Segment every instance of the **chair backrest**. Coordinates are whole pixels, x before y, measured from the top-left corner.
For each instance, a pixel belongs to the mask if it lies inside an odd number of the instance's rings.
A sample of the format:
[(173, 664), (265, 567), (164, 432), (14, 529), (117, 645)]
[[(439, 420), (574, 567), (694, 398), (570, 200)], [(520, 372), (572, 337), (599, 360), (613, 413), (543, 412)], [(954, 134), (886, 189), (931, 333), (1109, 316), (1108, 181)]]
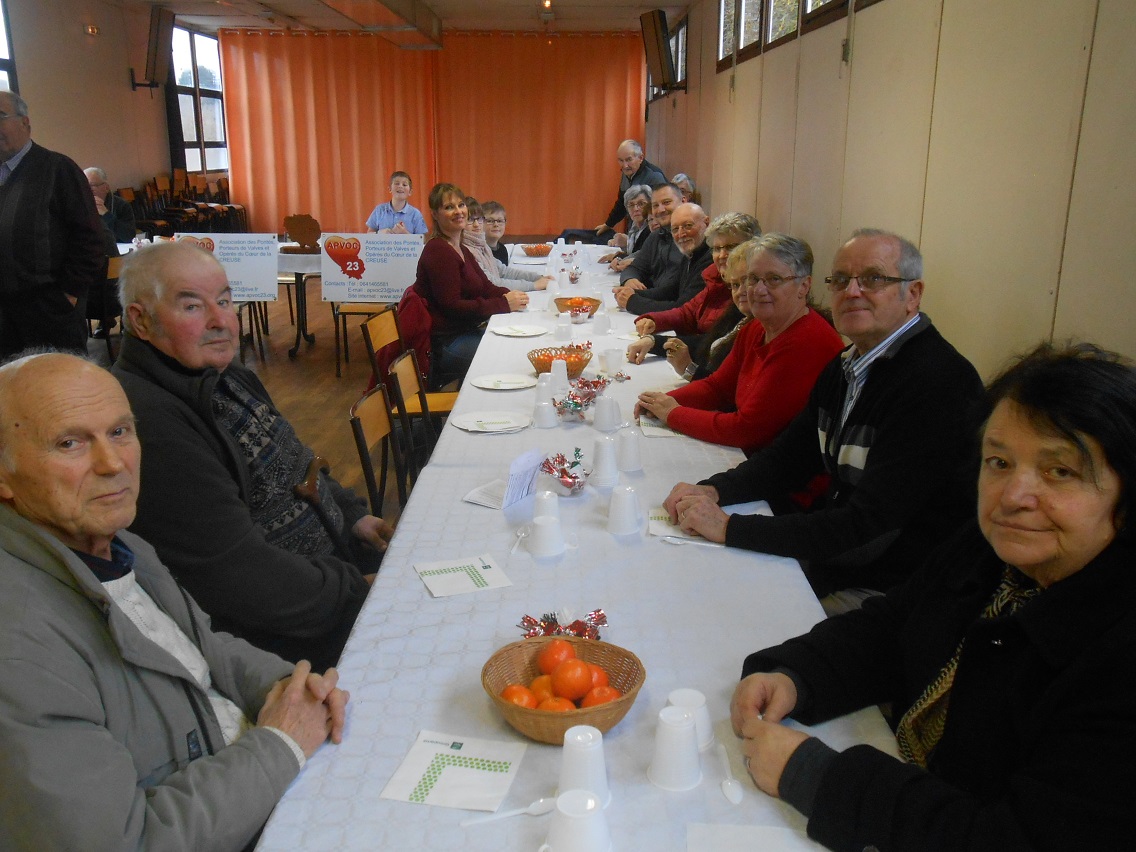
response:
[(430, 372), (432, 355), (431, 350), (432, 319), (427, 302), (418, 291), (416, 285), (412, 285), (405, 292), (398, 305), (397, 314), (400, 333), (405, 349), (413, 349), (416, 353), (423, 381), (427, 383)]
[(371, 316), (362, 323), (362, 331), (372, 369), (373, 378), (370, 387), (384, 383), (391, 364), (405, 349), (400, 331), (396, 306), (390, 304), (377, 314)]
[[(392, 412), (385, 387), (381, 384), (368, 392), (351, 407), (350, 422), (366, 484), (372, 512), (375, 516), (381, 516), (390, 460), (393, 455), (399, 503), (400, 507), (405, 505), (407, 497), (405, 459), (397, 433), (394, 429)], [(380, 477), (376, 480), (372, 455), (375, 448), (382, 445)]]
[(121, 271), (125, 258), (121, 256), (116, 256), (108, 258), (107, 271), (106, 277), (108, 281), (116, 281), (120, 276)]
[[(388, 375), (388, 386), (391, 391), (394, 408), (398, 413), (407, 445), (405, 453), (412, 482), (416, 478), (418, 470), (425, 465), (437, 439), (437, 435), (430, 412), (415, 351), (409, 348), (392, 362)], [(418, 412), (412, 424), (408, 401), (416, 397), (418, 401)], [(416, 424), (421, 430), (417, 438), (412, 430)]]

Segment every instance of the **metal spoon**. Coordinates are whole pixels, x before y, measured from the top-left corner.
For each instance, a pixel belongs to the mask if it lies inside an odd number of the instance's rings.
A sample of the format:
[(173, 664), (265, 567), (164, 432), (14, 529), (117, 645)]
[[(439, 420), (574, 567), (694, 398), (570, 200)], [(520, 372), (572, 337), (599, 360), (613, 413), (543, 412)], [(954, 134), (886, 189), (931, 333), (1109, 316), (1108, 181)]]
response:
[(524, 814), (531, 815), (542, 815), (550, 812), (556, 807), (556, 797), (542, 797), (531, 803), (528, 807), (507, 811), (486, 816), (468, 819), (460, 823), (461, 827), (465, 827), (476, 824), (494, 821)]
[(742, 801), (744, 793), (742, 785), (733, 775), (728, 755), (724, 744), (718, 742), (715, 748), (725, 776), (721, 783), (722, 792), (730, 803), (736, 805)]

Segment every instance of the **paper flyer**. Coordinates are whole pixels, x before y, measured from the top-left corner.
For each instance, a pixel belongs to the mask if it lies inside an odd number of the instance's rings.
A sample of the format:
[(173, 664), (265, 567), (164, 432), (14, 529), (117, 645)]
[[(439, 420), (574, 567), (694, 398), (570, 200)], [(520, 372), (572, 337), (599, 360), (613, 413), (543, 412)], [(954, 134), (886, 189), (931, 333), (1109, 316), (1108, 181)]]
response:
[(463, 737), (431, 731), (421, 731), (416, 741), (381, 793), (381, 798), (416, 803), (495, 812), (507, 795), (527, 746), (520, 742), (503, 742)]

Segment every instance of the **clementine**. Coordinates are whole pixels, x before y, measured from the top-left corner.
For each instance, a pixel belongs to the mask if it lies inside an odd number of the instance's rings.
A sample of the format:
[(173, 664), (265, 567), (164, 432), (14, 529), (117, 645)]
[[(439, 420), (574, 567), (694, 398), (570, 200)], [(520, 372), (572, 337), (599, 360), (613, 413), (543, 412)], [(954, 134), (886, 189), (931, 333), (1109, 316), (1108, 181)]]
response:
[(509, 684), (502, 691), (500, 697), (509, 702), (524, 707), (532, 709), (537, 707), (539, 703), (536, 696), (529, 688), (519, 684)]
[(555, 638), (546, 644), (539, 652), (537, 656), (537, 666), (542, 674), (550, 675), (563, 661), (576, 658), (575, 649), (572, 644), (562, 638)]
[(584, 697), (580, 703), (581, 708), (591, 707), (610, 702), (622, 696), (621, 692), (613, 687), (605, 685), (592, 688)]
[(606, 671), (601, 666), (591, 663), (587, 663), (591, 672), (592, 682), (592, 687), (609, 686), (609, 677)]
[(592, 687), (592, 675), (588, 664), (582, 660), (576, 659), (569, 659), (562, 662), (552, 673), (552, 685), (554, 695), (574, 701), (584, 697)]
[(550, 675), (539, 675), (530, 683), (529, 688), (537, 698), (538, 703), (544, 699), (554, 697)]
[(574, 703), (566, 698), (552, 697), (541, 702), (537, 707), (538, 710), (556, 712), (563, 712), (577, 709)]

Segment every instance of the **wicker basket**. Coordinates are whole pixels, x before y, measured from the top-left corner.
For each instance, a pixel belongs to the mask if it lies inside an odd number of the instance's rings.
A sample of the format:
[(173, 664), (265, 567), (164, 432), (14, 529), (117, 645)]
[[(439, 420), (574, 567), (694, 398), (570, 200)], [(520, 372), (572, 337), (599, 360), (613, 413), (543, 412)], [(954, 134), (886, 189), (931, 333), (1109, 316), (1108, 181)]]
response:
[(530, 257), (546, 257), (550, 254), (552, 247), (550, 244), (537, 244), (535, 245), (523, 245), (522, 248), (525, 254)]
[(571, 312), (573, 308), (588, 307), (589, 311), (589, 317), (593, 316), (603, 303), (598, 299), (587, 297), (561, 297), (555, 299), (555, 304), (559, 313), (566, 313)]
[[(575, 725), (590, 725), (606, 733), (624, 717), (634, 702), (646, 676), (645, 670), (638, 656), (627, 650), (603, 641), (564, 636), (560, 637), (536, 637), (517, 641), (501, 648), (489, 658), (482, 670), (482, 685), (509, 725), (532, 740), (562, 746), (565, 732)], [(608, 672), (610, 685), (624, 693), (619, 699), (593, 707), (561, 712), (542, 711), (519, 706), (500, 698), (500, 692), (511, 683), (527, 685), (540, 673), (535, 659), (543, 646), (554, 638), (562, 638), (571, 643), (580, 659), (601, 666)]]
[(546, 347), (533, 350), (528, 353), (528, 358), (538, 374), (550, 372), (553, 360), (560, 359), (565, 360), (567, 364), (567, 374), (569, 379), (579, 378), (592, 357), (591, 350), (562, 347)]

